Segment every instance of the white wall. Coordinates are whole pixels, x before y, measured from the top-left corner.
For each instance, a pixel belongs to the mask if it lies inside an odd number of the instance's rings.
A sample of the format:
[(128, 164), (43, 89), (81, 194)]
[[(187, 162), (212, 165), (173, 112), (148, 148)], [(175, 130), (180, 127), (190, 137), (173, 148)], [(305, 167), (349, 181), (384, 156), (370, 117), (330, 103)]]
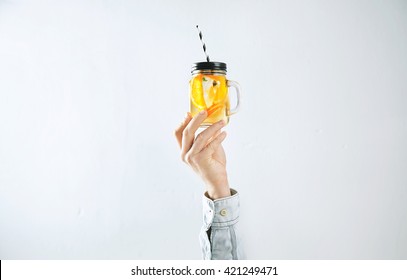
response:
[(172, 132), (188, 109), (188, 83), (191, 63), (205, 59), (195, 27), (200, 23), (211, 59), (228, 63), (228, 77), (241, 83), (244, 98), (241, 112), (231, 118), (225, 145), (231, 184), (241, 192), (242, 211), (240, 226), (249, 259), (390, 259), (407, 258), (407, 6), (405, 1), (70, 1), (4, 1), (0, 2), (0, 259), (200, 259), (198, 234), (201, 223), (201, 198), (203, 187), (200, 181), (181, 161)]

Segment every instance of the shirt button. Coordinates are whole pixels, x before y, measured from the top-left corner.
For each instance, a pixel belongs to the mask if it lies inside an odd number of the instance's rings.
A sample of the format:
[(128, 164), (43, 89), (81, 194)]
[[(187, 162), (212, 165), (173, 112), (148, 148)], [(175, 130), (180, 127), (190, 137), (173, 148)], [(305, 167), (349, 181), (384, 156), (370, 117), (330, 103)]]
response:
[(220, 212), (221, 217), (222, 216), (226, 216), (227, 214), (227, 210), (226, 209), (222, 209)]

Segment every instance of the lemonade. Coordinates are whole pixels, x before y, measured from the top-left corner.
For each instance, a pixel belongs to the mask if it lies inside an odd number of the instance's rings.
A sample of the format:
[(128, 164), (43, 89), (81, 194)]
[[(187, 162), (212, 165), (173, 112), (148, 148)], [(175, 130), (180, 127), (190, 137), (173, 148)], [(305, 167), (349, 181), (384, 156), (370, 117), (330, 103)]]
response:
[(219, 76), (211, 75), (197, 74), (190, 80), (190, 107), (192, 116), (194, 116), (203, 110), (207, 110), (208, 116), (204, 123), (206, 125), (214, 123), (223, 119), (228, 122), (229, 101), (227, 97), (228, 91), (225, 76)]
[[(202, 124), (202, 126), (208, 126), (221, 120), (224, 120), (227, 124), (229, 121), (229, 116), (237, 112), (239, 106), (240, 92), (240, 88), (237, 83), (226, 78), (226, 64), (222, 62), (200, 62), (193, 64), (191, 72), (192, 76), (190, 82), (190, 112), (193, 117), (203, 110), (207, 111), (208, 115)], [(235, 109), (230, 109), (230, 103), (228, 93), (229, 86), (235, 88), (237, 96), (237, 103)]]

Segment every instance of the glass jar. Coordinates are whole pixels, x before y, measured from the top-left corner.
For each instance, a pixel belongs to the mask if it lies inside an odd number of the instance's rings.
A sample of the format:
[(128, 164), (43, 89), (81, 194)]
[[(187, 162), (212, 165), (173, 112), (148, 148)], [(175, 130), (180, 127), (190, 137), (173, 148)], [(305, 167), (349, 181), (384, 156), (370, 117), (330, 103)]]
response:
[[(191, 72), (192, 76), (190, 83), (190, 112), (193, 117), (201, 111), (206, 110), (208, 114), (207, 118), (202, 124), (202, 126), (208, 126), (221, 120), (224, 120), (227, 124), (229, 121), (229, 117), (238, 111), (240, 102), (240, 87), (238, 83), (227, 79), (226, 76), (227, 68), (226, 63), (220, 62), (199, 62), (193, 64)], [(236, 105), (232, 110), (230, 107), (230, 102), (228, 92), (229, 87), (235, 88), (237, 97)]]

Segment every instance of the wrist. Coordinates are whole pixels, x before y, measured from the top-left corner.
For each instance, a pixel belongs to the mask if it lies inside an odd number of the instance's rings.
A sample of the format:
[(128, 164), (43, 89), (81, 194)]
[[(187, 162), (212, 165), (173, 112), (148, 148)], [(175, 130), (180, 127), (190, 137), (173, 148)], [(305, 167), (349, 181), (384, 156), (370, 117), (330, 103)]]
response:
[(228, 183), (227, 180), (226, 181), (222, 183), (212, 184), (207, 184), (207, 191), (209, 198), (213, 200), (231, 196), (231, 191)]

